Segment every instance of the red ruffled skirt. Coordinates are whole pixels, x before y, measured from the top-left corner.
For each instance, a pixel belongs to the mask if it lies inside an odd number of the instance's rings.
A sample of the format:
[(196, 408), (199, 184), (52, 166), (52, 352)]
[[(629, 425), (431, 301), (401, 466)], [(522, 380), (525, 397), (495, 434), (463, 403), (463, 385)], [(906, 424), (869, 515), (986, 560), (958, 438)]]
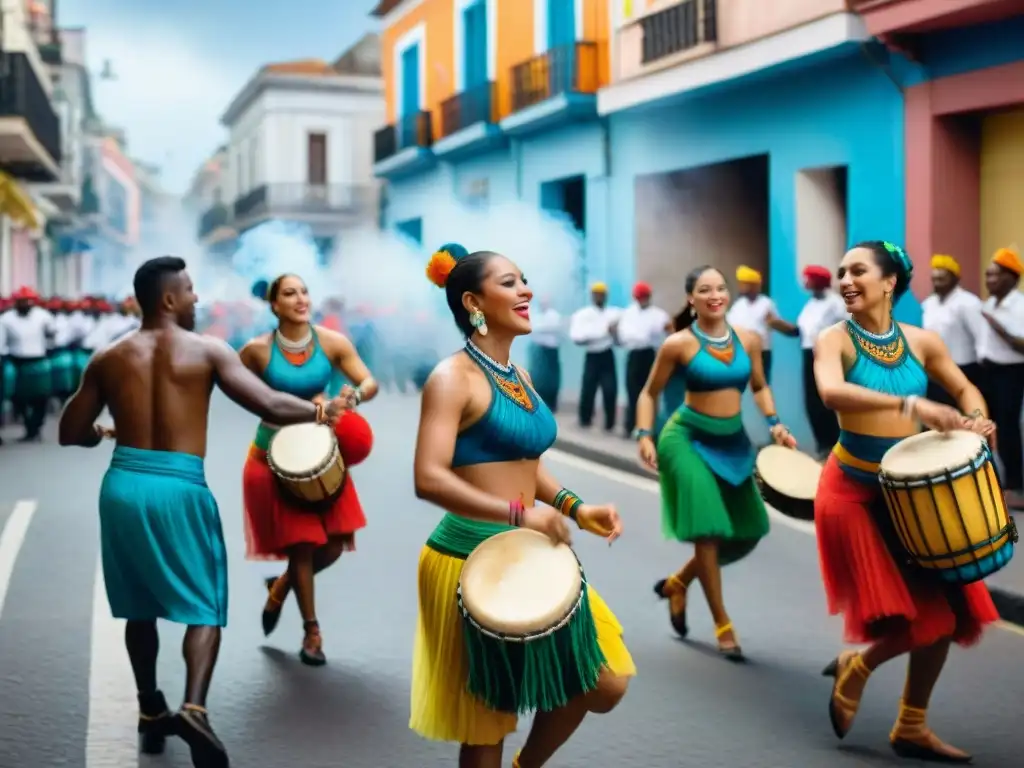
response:
[[(287, 558), (287, 548), (299, 544), (325, 545), (330, 538), (344, 538), (346, 551), (355, 549), (354, 533), (367, 525), (366, 518), (351, 475), (347, 476), (339, 494), (326, 509), (309, 510), (283, 492), (267, 462), (266, 452), (252, 444), (243, 471), (243, 499), (247, 558), (254, 560), (283, 560)], [(346, 411), (334, 427), (341, 455), (348, 469), (364, 460), (372, 450), (373, 434), (366, 420), (356, 412)]]
[(820, 562), (829, 611), (833, 615), (842, 614), (845, 622), (845, 640), (850, 643), (868, 643), (896, 633), (908, 633), (908, 647), (924, 647), (949, 636), (962, 646), (978, 642), (985, 625), (998, 620), (999, 616), (986, 586), (981, 581), (962, 587), (942, 585), (928, 581), (922, 576), (900, 569), (892, 555), (890, 547), (897, 546), (879, 486), (862, 483), (843, 472), (835, 456), (830, 456), (823, 470), (815, 501), (815, 519)]

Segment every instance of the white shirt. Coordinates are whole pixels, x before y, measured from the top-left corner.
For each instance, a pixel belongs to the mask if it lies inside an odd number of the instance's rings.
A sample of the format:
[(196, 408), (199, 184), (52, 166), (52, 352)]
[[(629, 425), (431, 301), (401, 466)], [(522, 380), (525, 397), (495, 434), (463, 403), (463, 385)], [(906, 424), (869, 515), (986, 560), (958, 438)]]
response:
[(799, 314), (796, 323), (799, 330), (802, 349), (813, 349), (816, 341), (821, 332), (835, 324), (847, 318), (848, 314), (843, 299), (836, 293), (829, 291), (820, 298), (812, 296), (806, 303)]
[(106, 347), (120, 332), (123, 327), (123, 317), (116, 315), (104, 315), (97, 318), (94, 324), (82, 341), (82, 347), (88, 350), (95, 351)]
[(68, 316), (72, 334), (71, 343), (80, 344), (88, 334), (94, 325), (95, 320), (80, 310), (75, 310)]
[(659, 347), (666, 337), (665, 329), (670, 320), (669, 314), (662, 309), (652, 305), (643, 308), (635, 301), (622, 312), (617, 324), (617, 338), (620, 345), (627, 350), (635, 350), (655, 348)]
[[(7, 335), (3, 318), (6, 313), (4, 312), (0, 312), (0, 359), (7, 354)], [(0, 375), (2, 375), (2, 371), (0, 371)]]
[[(984, 311), (993, 316), (1013, 337), (1024, 337), (1024, 297), (1019, 290), (1012, 290), (997, 307), (995, 296), (990, 296), (983, 304)], [(978, 359), (1000, 364), (1013, 364), (1024, 363), (1024, 354), (1015, 351), (985, 322), (978, 346)]]
[(40, 358), (46, 356), (48, 347), (47, 336), (54, 332), (54, 317), (50, 312), (39, 307), (32, 307), (24, 317), (14, 310), (9, 311), (0, 318), (6, 337), (9, 355), (22, 358)]
[(562, 319), (560, 313), (552, 308), (542, 310), (532, 322), (532, 331), (530, 337), (531, 342), (539, 347), (550, 348), (558, 348), (562, 339)]
[(771, 348), (771, 340), (772, 330), (768, 325), (768, 318), (777, 314), (776, 306), (770, 298), (764, 294), (760, 294), (752, 301), (744, 296), (740, 296), (734, 301), (727, 314), (727, 320), (730, 325), (747, 329), (755, 332), (761, 337), (763, 350), (768, 352)]
[(922, 327), (938, 334), (946, 345), (954, 362), (961, 367), (978, 361), (978, 345), (988, 326), (981, 313), (983, 304), (978, 296), (957, 286), (943, 299), (936, 294), (929, 295), (922, 303), (923, 318)]
[(600, 308), (594, 305), (590, 305), (575, 312), (571, 317), (569, 334), (572, 341), (577, 344), (583, 346), (587, 353), (602, 352), (611, 348), (614, 342), (610, 327), (621, 314), (621, 309), (608, 307)]
[(55, 349), (67, 347), (74, 342), (74, 328), (69, 315), (59, 314), (54, 316), (54, 334), (50, 340), (50, 347)]

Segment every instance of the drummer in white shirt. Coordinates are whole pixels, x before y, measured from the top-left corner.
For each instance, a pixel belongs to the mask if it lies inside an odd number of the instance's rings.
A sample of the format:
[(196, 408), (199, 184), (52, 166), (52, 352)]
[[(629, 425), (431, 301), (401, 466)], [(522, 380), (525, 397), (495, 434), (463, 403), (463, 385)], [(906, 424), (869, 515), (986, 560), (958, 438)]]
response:
[(825, 406), (819, 394), (814, 373), (814, 347), (820, 333), (847, 318), (848, 314), (843, 300), (837, 293), (831, 290), (832, 274), (827, 268), (816, 265), (808, 265), (803, 272), (805, 288), (812, 294), (802, 309), (797, 319), (802, 351), (803, 383), (805, 408), (819, 456), (828, 453), (838, 441), (839, 431), (837, 415)]
[(997, 428), (997, 449), (1003, 470), (1002, 484), (1009, 505), (1019, 507), (1024, 503), (1024, 459), (1021, 441), (1021, 411), (1024, 400), (1024, 297), (1018, 289), (1024, 265), (1017, 252), (1004, 248), (997, 251), (985, 273), (985, 283), (990, 295), (983, 305), (982, 316), (987, 321), (978, 345), (978, 356), (982, 365), (983, 394)]
[[(953, 360), (961, 369), (972, 384), (983, 390), (981, 368), (978, 362), (978, 345), (986, 329), (986, 323), (982, 315), (982, 302), (978, 296), (960, 287), (961, 266), (951, 255), (933, 255), (931, 262), (933, 293), (922, 302), (923, 319), (922, 327), (937, 334), (946, 345)], [(928, 399), (956, 407), (954, 399), (938, 384), (929, 381)]]
[(15, 308), (0, 317), (4, 335), (7, 341), (9, 358), (15, 368), (15, 381), (12, 399), (16, 410), (22, 416), (25, 432), (22, 442), (36, 441), (40, 439), (52, 390), (52, 375), (47, 355), (49, 342), (55, 331), (54, 318), (48, 311), (39, 306), (39, 295), (33, 290), (24, 286), (14, 294)]
[(578, 414), (580, 427), (587, 428), (591, 427), (595, 406), (597, 393), (600, 388), (605, 416), (604, 429), (609, 432), (615, 429), (618, 383), (613, 347), (615, 342), (614, 325), (622, 310), (607, 307), (607, 285), (602, 282), (595, 282), (591, 287), (592, 304), (576, 311), (571, 317), (569, 333), (571, 341), (585, 350), (585, 355)]
[(534, 389), (552, 412), (557, 412), (558, 395), (561, 384), (561, 374), (559, 348), (564, 336), (563, 319), (559, 312), (552, 307), (549, 297), (542, 297), (539, 302), (540, 312), (531, 318), (532, 330), (530, 335), (529, 370)]
[(642, 281), (635, 284), (632, 293), (634, 300), (621, 314), (613, 329), (618, 344), (627, 351), (625, 379), (627, 398), (624, 429), (627, 437), (633, 437), (636, 419), (636, 403), (652, 369), (658, 349), (672, 329), (672, 320), (667, 312), (651, 303), (652, 290), (650, 285)]
[(762, 347), (762, 362), (766, 380), (770, 382), (772, 357), (771, 348), (771, 340), (772, 330), (794, 337), (799, 334), (796, 326), (780, 318), (774, 301), (762, 292), (763, 280), (761, 273), (747, 266), (739, 266), (735, 275), (738, 285), (738, 294), (727, 313), (727, 321), (731, 326), (745, 328), (757, 333), (761, 337)]

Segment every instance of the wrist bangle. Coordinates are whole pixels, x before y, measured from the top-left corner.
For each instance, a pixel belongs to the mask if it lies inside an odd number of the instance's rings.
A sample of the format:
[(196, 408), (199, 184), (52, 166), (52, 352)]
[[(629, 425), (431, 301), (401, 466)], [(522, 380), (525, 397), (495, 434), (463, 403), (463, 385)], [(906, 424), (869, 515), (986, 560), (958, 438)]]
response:
[(522, 502), (518, 500), (509, 501), (509, 526), (517, 528), (522, 527), (525, 508)]
[(637, 428), (633, 430), (632, 436), (635, 441), (638, 441), (644, 438), (649, 438), (653, 436), (652, 430), (648, 429)]
[(902, 415), (909, 418), (914, 416), (914, 412), (918, 397), (913, 395), (904, 398), (901, 409)]
[(782, 423), (777, 414), (773, 413), (765, 416), (766, 422), (770, 429)]
[(360, 388), (355, 389), (352, 395), (352, 399), (357, 407), (361, 403), (363, 396), (363, 392), (360, 386)]
[(577, 495), (568, 489), (562, 488), (555, 496), (552, 502), (552, 506), (565, 516), (569, 517), (575, 521), (577, 509), (583, 502)]

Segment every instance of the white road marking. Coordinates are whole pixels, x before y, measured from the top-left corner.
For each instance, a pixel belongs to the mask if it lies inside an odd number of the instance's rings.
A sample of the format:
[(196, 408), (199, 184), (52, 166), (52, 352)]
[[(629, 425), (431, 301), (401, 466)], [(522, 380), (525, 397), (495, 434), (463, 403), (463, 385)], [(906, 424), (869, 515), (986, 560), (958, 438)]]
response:
[[(658, 481), (653, 476), (649, 479), (610, 467), (557, 450), (550, 450), (545, 453), (545, 458), (550, 458), (562, 463), (623, 484), (639, 490), (656, 494), (660, 492)], [(788, 517), (772, 507), (765, 505), (772, 520), (792, 529), (808, 535), (815, 535), (815, 528), (813, 522)], [(996, 621), (995, 627), (1024, 637), (1024, 628), (1005, 621)]]
[(29, 527), (37, 508), (37, 502), (33, 500), (23, 500), (17, 502), (0, 535), (0, 615), (2, 615), (11, 576)]
[(98, 561), (94, 585), (93, 612), (90, 662), (88, 723), (85, 768), (120, 768), (138, 764), (137, 729), (138, 708), (134, 680), (124, 643), (124, 622), (113, 618), (107, 600), (101, 562)]

